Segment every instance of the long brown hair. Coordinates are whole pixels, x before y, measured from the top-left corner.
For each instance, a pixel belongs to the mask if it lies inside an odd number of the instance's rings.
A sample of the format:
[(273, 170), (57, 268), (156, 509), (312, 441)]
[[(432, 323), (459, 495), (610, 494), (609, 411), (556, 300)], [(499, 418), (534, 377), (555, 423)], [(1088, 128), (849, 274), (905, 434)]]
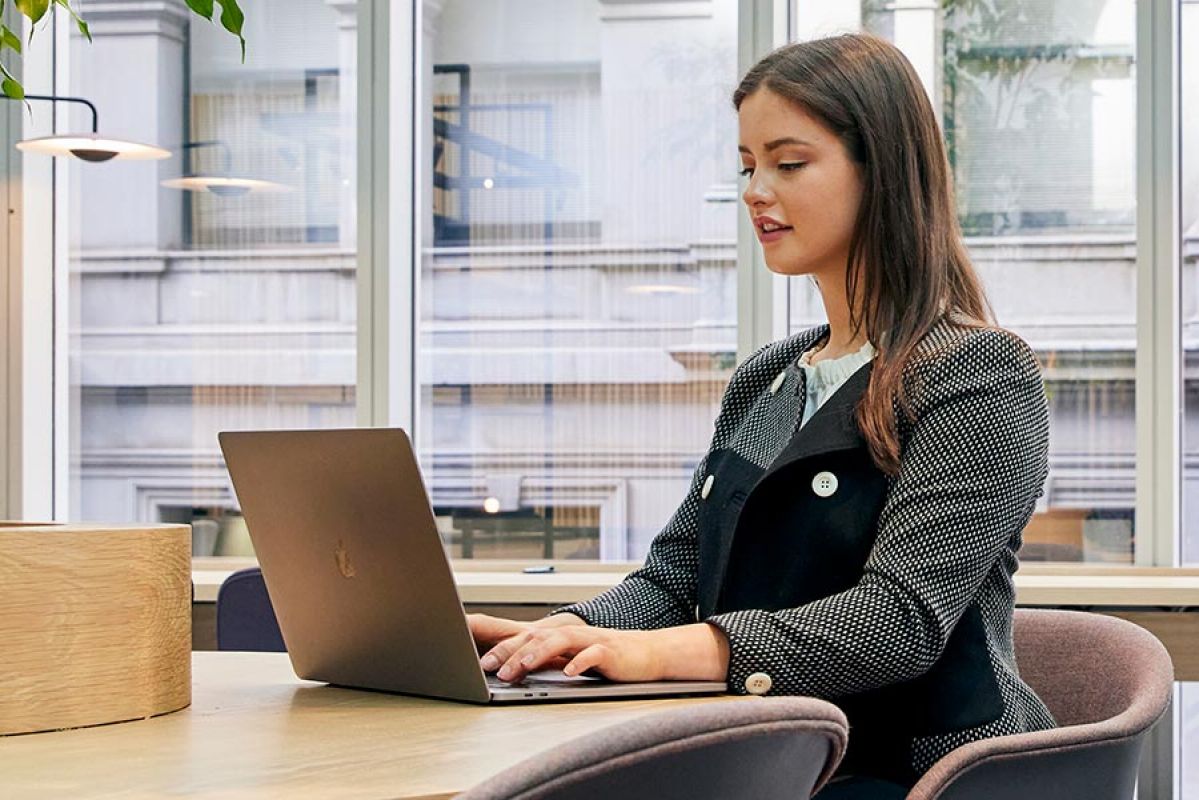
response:
[[(856, 409), (857, 421), (877, 466), (889, 475), (898, 474), (900, 453), (898, 414), (913, 417), (903, 370), (926, 335), (946, 316), (967, 327), (991, 327), (994, 318), (963, 242), (957, 218), (950, 169), (934, 111), (913, 67), (898, 49), (886, 41), (870, 35), (849, 34), (783, 46), (764, 57), (746, 75), (732, 97), (738, 111), (744, 99), (764, 87), (799, 105), (835, 133), (859, 168), (864, 190), (850, 242), (846, 285), (853, 336), (863, 329), (878, 353), (867, 391)], [(854, 301), (861, 281), (861, 308)]]

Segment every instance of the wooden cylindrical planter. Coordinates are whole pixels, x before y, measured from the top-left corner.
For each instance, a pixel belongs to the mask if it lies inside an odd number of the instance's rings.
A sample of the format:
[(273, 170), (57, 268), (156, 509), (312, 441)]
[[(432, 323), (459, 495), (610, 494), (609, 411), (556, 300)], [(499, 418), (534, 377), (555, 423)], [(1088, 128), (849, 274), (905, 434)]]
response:
[(140, 719), (179, 710), (191, 703), (191, 539), (188, 525), (131, 526), (0, 522), (0, 735), (37, 732)]

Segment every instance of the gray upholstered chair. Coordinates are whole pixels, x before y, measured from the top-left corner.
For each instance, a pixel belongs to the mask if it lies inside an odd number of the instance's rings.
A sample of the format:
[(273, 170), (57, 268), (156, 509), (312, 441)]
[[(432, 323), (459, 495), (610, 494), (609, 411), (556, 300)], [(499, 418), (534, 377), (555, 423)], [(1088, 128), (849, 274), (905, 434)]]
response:
[(1174, 669), (1165, 647), (1147, 630), (1119, 618), (1079, 612), (1017, 609), (1014, 633), (1019, 673), (1045, 701), (1061, 727), (1046, 731), (987, 739), (962, 746), (939, 760), (910, 791), (907, 800), (1019, 800), (1042, 797), (1058, 800), (1132, 800), (1143, 738), (1169, 707)]
[(286, 649), (260, 568), (252, 567), (235, 572), (226, 578), (219, 589), (216, 605), (216, 630), (218, 651), (248, 651), (285, 652)]
[(459, 800), (610, 800), (614, 798), (652, 797), (656, 800), (704, 800), (708, 798), (752, 798), (762, 800), (809, 798), (831, 775), (843, 755), (847, 739), (847, 720), (836, 706), (814, 698), (780, 697), (694, 705), (657, 712), (629, 724), (610, 727), (565, 743), (514, 766), (459, 796)]

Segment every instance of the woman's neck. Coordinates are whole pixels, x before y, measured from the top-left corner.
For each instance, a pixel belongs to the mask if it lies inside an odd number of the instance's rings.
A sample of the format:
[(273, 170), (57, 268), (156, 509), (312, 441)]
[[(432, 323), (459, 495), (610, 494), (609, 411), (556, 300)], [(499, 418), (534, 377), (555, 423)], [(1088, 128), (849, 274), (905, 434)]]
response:
[(829, 324), (829, 331), (820, 350), (809, 359), (810, 363), (837, 358), (860, 350), (868, 341), (864, 327), (855, 335), (850, 324), (850, 312), (845, 293), (844, 278), (828, 281), (817, 280)]

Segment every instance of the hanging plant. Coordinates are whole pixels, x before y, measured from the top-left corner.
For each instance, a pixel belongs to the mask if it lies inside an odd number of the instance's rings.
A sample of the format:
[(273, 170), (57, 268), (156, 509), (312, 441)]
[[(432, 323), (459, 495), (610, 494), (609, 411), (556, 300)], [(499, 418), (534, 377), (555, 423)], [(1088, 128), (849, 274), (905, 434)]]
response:
[[(243, 34), (244, 15), (238, 4), (238, 0), (185, 0), (188, 7), (196, 14), (211, 22), (214, 18), (215, 4), (220, 6), (219, 22), (229, 32), (238, 38), (241, 46), (241, 56), (244, 64), (246, 43)], [(14, 77), (4, 59), (10, 50), (14, 55), (9, 58), (19, 58), (22, 53), (22, 42), (20, 37), (5, 24), (0, 24), (0, 92), (12, 99), (23, 100), (25, 95), (23, 85)], [(35, 25), (57, 7), (62, 7), (74, 20), (81, 34), (90, 42), (91, 36), (88, 24), (72, 7), (69, 0), (12, 0), (17, 10)], [(0, 17), (3, 17), (8, 0), (0, 0)], [(34, 29), (31, 25), (30, 40)]]

